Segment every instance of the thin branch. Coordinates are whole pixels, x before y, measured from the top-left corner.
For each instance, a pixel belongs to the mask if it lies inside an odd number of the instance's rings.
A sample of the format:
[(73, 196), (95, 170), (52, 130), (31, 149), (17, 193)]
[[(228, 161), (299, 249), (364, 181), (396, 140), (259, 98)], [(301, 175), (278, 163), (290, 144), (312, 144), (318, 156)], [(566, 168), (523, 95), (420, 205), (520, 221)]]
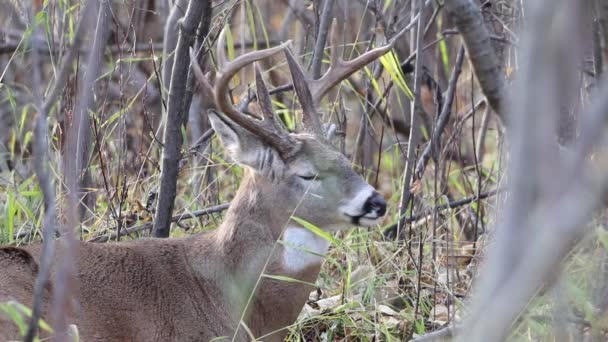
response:
[(301, 1), (295, 0), (282, 0), (290, 9), (295, 15), (301, 23), (303, 27), (307, 30), (311, 29), (314, 25), (314, 20), (312, 17), (311, 13), (308, 12), (306, 8), (306, 3)]
[(41, 112), (48, 113), (59, 95), (63, 91), (65, 83), (72, 67), (74, 60), (78, 54), (87, 30), (88, 29), (96, 7), (94, 1), (87, 1), (82, 13), (82, 15), (78, 24), (72, 45), (68, 52), (64, 57), (58, 72), (56, 74), (55, 80), (49, 88), (50, 92), (46, 97), (41, 109)]
[[(315, 44), (312, 57), (312, 79), (319, 79), (321, 76), (321, 70), (322, 62), (324, 55), (324, 51), (330, 26), (331, 20), (331, 15), (333, 7), (333, 0), (325, 0), (323, 7), (319, 25), (319, 30)], [(332, 47), (335, 49), (336, 47)]]
[[(501, 188), (481, 193), (478, 195), (467, 197), (459, 200), (453, 201), (435, 206), (436, 207), (429, 208), (420, 213), (409, 216), (404, 217), (402, 221), (407, 224), (415, 222), (428, 216), (432, 214), (435, 210), (439, 211), (450, 210), (484, 199), (494, 196), (505, 191)], [(383, 234), (387, 239), (395, 238), (396, 229), (399, 223), (395, 223), (390, 226), (386, 228)]]
[[(411, 114), (410, 133), (408, 141), (407, 157), (402, 183), (402, 190), (399, 208), (399, 217), (402, 217), (397, 224), (397, 232), (395, 236), (399, 236), (406, 223), (404, 220), (406, 211), (411, 199), (411, 192), (410, 188), (413, 176), (413, 169), (415, 164), (416, 150), (420, 140), (419, 122), (424, 112), (422, 105), (420, 92), (421, 92), (422, 79), (424, 72), (422, 66), (422, 58), (418, 57), (415, 62), (414, 91), (414, 102), (412, 106)], [(425, 23), (424, 1), (418, 0), (417, 5), (418, 11), (417, 30), (415, 42), (415, 48), (417, 56), (421, 56)]]
[[(111, 54), (127, 54), (143, 52), (149, 52), (161, 50), (166, 46), (162, 43), (137, 43), (133, 45), (123, 46), (119, 44), (111, 44), (107, 46), (107, 52)], [(23, 42), (20, 46), (19, 41), (11, 41), (0, 44), (0, 55), (5, 54), (14, 53), (17, 49), (24, 48)], [(35, 45), (39, 53), (46, 55), (59, 53), (62, 50), (68, 50), (67, 48), (63, 49), (55, 48), (53, 47), (50, 49), (46, 46)], [(242, 43), (240, 42), (234, 42), (234, 49), (239, 49), (243, 48), (250, 49), (254, 47), (254, 43), (251, 39)], [(270, 39), (267, 43), (268, 47), (273, 47), (281, 44), (281, 40), (277, 39)], [(89, 49), (86, 47), (79, 46), (78, 52), (82, 54), (84, 53), (88, 53)], [(169, 74), (170, 75), (171, 68), (168, 68)], [(29, 49), (26, 45), (24, 49)], [(32, 44), (31, 49), (35, 48)], [(168, 54), (171, 56), (172, 52)]]
[[(226, 203), (192, 212), (186, 212), (186, 213), (174, 216), (170, 219), (172, 223), (180, 222), (187, 219), (195, 218), (203, 216), (221, 212), (229, 208), (229, 203)], [(130, 234), (142, 231), (151, 229), (154, 223), (150, 222), (126, 228), (121, 233), (121, 235)], [(117, 238), (116, 233), (109, 234), (96, 236), (88, 240), (88, 242), (105, 242), (113, 240)], [(110, 228), (110, 230), (115, 230), (115, 228)]]
[[(243, 112), (247, 112), (247, 109), (249, 105), (252, 101), (257, 99), (257, 94), (254, 92), (249, 92), (249, 93), (246, 99), (242, 101), (239, 105), (239, 110)], [(288, 83), (274, 88), (270, 90), (269, 91), (269, 95), (273, 95), (278, 94), (284, 92), (291, 91), (294, 89), (292, 83)]]
[(163, 53), (162, 78), (160, 82), (163, 95), (168, 91), (169, 83), (174, 63), (174, 55), (179, 36), (178, 38), (179, 32), (178, 22), (183, 17), (189, 0), (177, 0), (171, 10), (164, 29), (164, 40), (162, 49)]
[(491, 108), (488, 106), (486, 106), (482, 118), (481, 125), (479, 129), (478, 136), (476, 141), (477, 145), (475, 148), (475, 155), (478, 162), (482, 163), (485, 152), (485, 144), (487, 132), (488, 131), (491, 114)]
[(420, 157), (416, 166), (415, 174), (418, 179), (422, 178), (428, 161), (432, 155), (434, 159), (437, 159), (440, 148), (440, 138), (448, 122), (451, 115), (453, 102), (455, 97), (457, 82), (462, 69), (465, 51), (463, 46), (461, 46), (458, 52), (456, 60), (445, 97), (443, 106), (434, 129), (430, 140)]

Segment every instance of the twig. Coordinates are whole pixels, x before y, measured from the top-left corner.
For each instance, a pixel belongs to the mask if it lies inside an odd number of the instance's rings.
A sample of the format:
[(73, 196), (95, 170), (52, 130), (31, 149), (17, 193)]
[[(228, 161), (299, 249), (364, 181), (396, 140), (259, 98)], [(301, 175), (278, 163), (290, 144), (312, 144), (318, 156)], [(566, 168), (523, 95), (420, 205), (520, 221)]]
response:
[[(405, 217), (405, 213), (410, 202), (411, 196), (411, 192), (410, 188), (413, 174), (413, 168), (415, 164), (416, 150), (420, 140), (420, 131), (418, 127), (423, 111), (420, 93), (421, 89), (423, 73), (422, 62), (422, 58), (416, 58), (415, 65), (414, 88), (414, 101), (411, 112), (411, 124), (410, 122), (411, 131), (408, 141), (407, 157), (402, 184), (402, 191), (399, 209), (399, 217)], [(418, 0), (418, 11), (417, 30), (415, 42), (416, 46), (411, 50), (416, 50), (417, 56), (421, 56), (425, 21), (424, 1)], [(398, 223), (397, 228), (397, 234), (394, 236), (400, 236), (399, 232), (404, 228), (405, 222), (402, 218)]]
[(171, 73), (174, 63), (174, 55), (179, 33), (178, 22), (184, 15), (188, 0), (177, 0), (171, 10), (164, 29), (164, 39), (162, 51), (163, 55), (162, 74), (162, 80), (158, 80), (161, 85), (161, 93), (165, 98), (164, 94), (168, 91), (169, 83), (168, 83), (171, 77)]
[(438, 157), (438, 153), (440, 149), (440, 138), (449, 120), (452, 110), (452, 105), (455, 97), (457, 82), (462, 69), (465, 51), (463, 46), (461, 46), (458, 53), (445, 97), (443, 106), (430, 140), (421, 155), (416, 166), (415, 176), (419, 179), (421, 179), (429, 159), (432, 154), (434, 159)]
[[(192, 212), (188, 212), (183, 214), (177, 215), (172, 217), (171, 220), (173, 223), (188, 219), (195, 218), (220, 212), (228, 209), (230, 204), (226, 203)], [(134, 226), (123, 229), (122, 235), (129, 234), (142, 231), (151, 229), (153, 226), (153, 222), (143, 224)], [(100, 235), (92, 238), (87, 241), (91, 242), (105, 242), (110, 241), (117, 238), (116, 233), (112, 233), (107, 235)], [(110, 230), (115, 230), (115, 228), (110, 228)]]
[[(312, 79), (319, 79), (321, 76), (321, 69), (324, 52), (330, 25), (331, 21), (331, 15), (333, 7), (333, 0), (325, 0), (323, 7), (321, 16), (319, 22), (319, 30), (313, 51), (311, 67), (312, 67)], [(335, 49), (336, 47), (332, 47)]]
[[(111, 54), (126, 53), (150, 52), (153, 50), (161, 50), (165, 47), (163, 43), (137, 43), (133, 45), (124, 46), (117, 44), (111, 44), (107, 46), (107, 52)], [(11, 41), (0, 44), (0, 55), (14, 52), (18, 49), (24, 47), (23, 43), (20, 46), (18, 41)], [(51, 48), (44, 46), (36, 45), (37, 49), (40, 54), (54, 54), (59, 52), (62, 50), (55, 48)], [(234, 49), (246, 48), (249, 49), (254, 47), (254, 42), (250, 40), (243, 42), (234, 42)], [(268, 47), (272, 47), (281, 44), (281, 41), (276, 39), (270, 39), (267, 43)], [(88, 48), (79, 46), (78, 53), (88, 53)], [(168, 52), (170, 57), (172, 52)], [(33, 50), (34, 45), (30, 46)], [(169, 67), (169, 72), (172, 70)], [(25, 48), (29, 48), (26, 45)]]
[(95, 1), (87, 1), (77, 27), (72, 46), (64, 57), (58, 72), (57, 71), (55, 80), (49, 88), (50, 92), (46, 97), (41, 109), (42, 112), (48, 113), (56, 99), (63, 90), (66, 81), (72, 67), (73, 62), (78, 53), (83, 41), (91, 19), (94, 13), (95, 5)]
[(200, 147), (206, 146), (208, 141), (210, 140), (214, 133), (213, 129), (209, 129), (201, 135), (192, 145), (189, 149), (190, 150), (188, 151), (193, 153), (200, 149), (202, 148)]
[[(500, 188), (485, 192), (481, 193), (478, 195), (468, 197), (458, 200), (438, 205), (434, 207), (427, 209), (420, 213), (409, 216), (406, 216), (401, 220), (406, 223), (410, 223), (415, 222), (433, 213), (434, 209), (440, 211), (453, 209), (469, 204), (473, 202), (491, 197), (497, 195), (505, 190)], [(390, 226), (386, 228), (383, 234), (387, 239), (395, 238), (394, 234), (395, 234), (398, 223), (395, 223)]]
[(310, 14), (305, 7), (306, 3), (300, 1), (294, 0), (282, 0), (291, 10), (295, 15), (301, 23), (306, 30), (311, 29), (314, 25), (314, 20)]
[(482, 163), (485, 152), (485, 143), (487, 132), (489, 125), (491, 114), (491, 108), (487, 105), (482, 116), (481, 126), (480, 126), (476, 143), (478, 144), (475, 148), (475, 155), (478, 162)]
[[(257, 94), (254, 92), (249, 92), (249, 93), (246, 99), (242, 101), (239, 105), (239, 109), (244, 112), (247, 112), (247, 109), (249, 105), (252, 101), (257, 99)], [(272, 95), (293, 90), (293, 85), (292, 83), (288, 83), (274, 88), (269, 91), (269, 94)]]

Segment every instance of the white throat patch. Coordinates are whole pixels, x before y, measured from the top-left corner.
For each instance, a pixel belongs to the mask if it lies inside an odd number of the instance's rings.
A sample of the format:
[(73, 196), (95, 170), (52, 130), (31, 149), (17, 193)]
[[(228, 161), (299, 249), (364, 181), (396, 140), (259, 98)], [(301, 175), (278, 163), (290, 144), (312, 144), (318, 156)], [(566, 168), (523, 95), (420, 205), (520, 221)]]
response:
[(322, 263), (330, 245), (328, 241), (316, 235), (310, 231), (304, 228), (291, 226), (286, 228), (283, 237), (284, 245), (283, 264), (286, 269), (291, 272), (298, 272), (315, 265)]

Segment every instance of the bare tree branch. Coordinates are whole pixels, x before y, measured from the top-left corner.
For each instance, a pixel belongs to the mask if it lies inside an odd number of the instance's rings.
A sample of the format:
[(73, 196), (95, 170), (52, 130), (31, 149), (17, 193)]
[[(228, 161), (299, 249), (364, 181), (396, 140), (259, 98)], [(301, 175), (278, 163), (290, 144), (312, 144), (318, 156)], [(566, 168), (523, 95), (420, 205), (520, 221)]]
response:
[(74, 112), (74, 120), (68, 130), (67, 145), (64, 163), (64, 173), (66, 180), (68, 193), (67, 224), (63, 227), (61, 243), (64, 245), (55, 276), (52, 317), (54, 329), (58, 339), (67, 338), (67, 315), (72, 305), (71, 297), (76, 287), (75, 253), (78, 245), (74, 237), (74, 228), (79, 225), (79, 217), (78, 210), (80, 206), (79, 195), (83, 190), (82, 185), (82, 172), (88, 172), (85, 162), (90, 142), (89, 111), (92, 106), (96, 81), (99, 75), (101, 62), (109, 28), (110, 1), (104, 0), (98, 2), (92, 1), (97, 4), (98, 14), (93, 33), (93, 42), (79, 96), (78, 102)]
[(490, 33), (486, 27), (479, 8), (472, 0), (445, 0), (445, 6), (447, 11), (454, 18), (455, 24), (461, 35), (464, 41), (470, 61), (482, 91), (487, 98), (490, 105), (499, 116), (504, 119), (504, 115), (501, 104), (505, 86), (505, 79), (499, 63), (499, 60), (492, 45)]
[[(56, 216), (56, 197), (54, 185), (48, 171), (49, 160), (48, 155), (47, 112), (43, 109), (41, 85), (42, 81), (42, 74), (38, 46), (33, 47), (31, 57), (33, 71), (32, 76), (32, 89), (34, 97), (37, 101), (38, 113), (36, 121), (34, 143), (34, 167), (43, 195), (45, 212), (42, 225), (43, 243), (39, 266), (34, 287), (32, 313), (24, 340), (26, 342), (34, 341), (38, 332), (38, 323), (43, 311), (45, 289), (48, 284), (51, 265), (54, 253)], [(35, 34), (41, 31), (35, 20), (31, 20), (32, 30)], [(36, 45), (38, 41), (34, 39), (32, 44)], [(33, 12), (31, 18), (35, 18)], [(40, 7), (34, 10), (39, 11)]]
[(196, 37), (196, 31), (205, 16), (211, 16), (211, 1), (201, 1), (191, 0), (184, 16), (180, 21), (179, 28), (179, 36), (175, 52), (175, 61), (172, 69), (166, 123), (164, 133), (164, 144), (161, 171), (159, 198), (154, 223), (153, 236), (158, 237), (168, 237), (170, 232), (171, 215), (173, 210), (176, 193), (176, 188), (182, 142), (181, 129), (187, 110), (184, 105), (184, 99), (188, 87), (190, 59), (189, 54), (189, 48), (194, 45)]
[(599, 31), (601, 32), (601, 48), (603, 52), (603, 59), (608, 58), (608, 1), (602, 0), (595, 0), (597, 16), (598, 16)]

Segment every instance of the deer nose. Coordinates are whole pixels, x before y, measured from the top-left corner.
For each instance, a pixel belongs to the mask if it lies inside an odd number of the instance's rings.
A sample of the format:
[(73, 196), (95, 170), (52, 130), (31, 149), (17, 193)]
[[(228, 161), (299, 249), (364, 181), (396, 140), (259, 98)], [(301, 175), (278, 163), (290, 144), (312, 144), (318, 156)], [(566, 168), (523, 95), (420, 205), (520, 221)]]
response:
[(387, 204), (385, 200), (382, 195), (377, 192), (374, 192), (366, 201), (364, 205), (365, 212), (369, 212), (374, 211), (377, 213), (378, 217), (384, 216), (386, 212)]

